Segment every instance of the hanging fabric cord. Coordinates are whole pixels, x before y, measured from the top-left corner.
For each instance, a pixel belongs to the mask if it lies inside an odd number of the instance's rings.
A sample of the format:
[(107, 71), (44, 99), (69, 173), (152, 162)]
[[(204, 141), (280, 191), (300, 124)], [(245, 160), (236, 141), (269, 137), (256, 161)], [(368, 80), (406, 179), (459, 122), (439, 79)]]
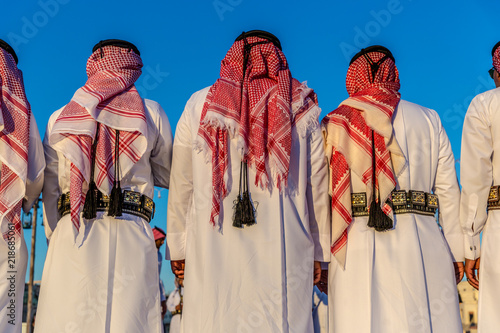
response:
[[(241, 228), (245, 225), (249, 226), (256, 223), (255, 216), (255, 211), (256, 211), (250, 196), (248, 182), (248, 165), (243, 151), (242, 154), (242, 158), (240, 166), (240, 170), (239, 193), (237, 198), (234, 203), (233, 227)], [(244, 84), (246, 71), (250, 52), (253, 46), (260, 44), (271, 43), (271, 41), (261, 41), (249, 44), (248, 43), (246, 37), (243, 37), (244, 45), (243, 73), (240, 94), (240, 109), (241, 111), (244, 95)]]
[(88, 191), (87, 191), (84, 204), (83, 213), (83, 218), (88, 219), (93, 219), (96, 217), (97, 201), (97, 194), (98, 190), (94, 179), (95, 169), (96, 148), (98, 143), (99, 135), (100, 123), (97, 123), (97, 127), (95, 136), (94, 141), (92, 145), (91, 158), (91, 173)]
[(363, 54), (363, 55), (369, 64), (371, 69), (372, 81), (371, 81), (373, 84), (375, 76), (379, 69), (381, 64), (390, 56), (386, 55), (379, 60), (375, 63), (373, 61), (367, 54)]
[(376, 185), (376, 153), (374, 139), (374, 130), (372, 130), (372, 194), (372, 201), (370, 205), (369, 211), (369, 215), (368, 226), (373, 228), (377, 231), (385, 231), (393, 228), (393, 223), (390, 217), (387, 216), (383, 211), (379, 202), (377, 202), (377, 193), (378, 195), (379, 201), (381, 200), (379, 191)]
[(120, 177), (119, 154), (119, 137), (120, 131), (116, 129), (115, 144), (115, 148), (114, 155), (115, 159), (114, 164), (115, 168), (115, 175), (113, 183), (113, 188), (110, 195), (109, 208), (108, 212), (108, 216), (122, 216), (122, 208), (123, 196), (120, 183)]

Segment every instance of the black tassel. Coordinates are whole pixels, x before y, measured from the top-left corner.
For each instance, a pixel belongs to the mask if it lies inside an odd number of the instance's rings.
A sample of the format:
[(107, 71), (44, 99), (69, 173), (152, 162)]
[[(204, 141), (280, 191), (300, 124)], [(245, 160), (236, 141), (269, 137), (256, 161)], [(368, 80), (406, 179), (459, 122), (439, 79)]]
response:
[(119, 164), (119, 132), (120, 131), (116, 130), (115, 145), (115, 178), (113, 184), (113, 188), (111, 192), (110, 197), (108, 212), (108, 216), (114, 217), (115, 216), (122, 216), (122, 210), (123, 196), (121, 187), (120, 183)]
[(255, 216), (256, 211), (249, 194), (248, 190), (247, 163), (242, 161), (240, 169), (240, 181), (239, 194), (237, 198), (234, 202), (233, 226), (239, 228), (243, 228), (244, 225), (250, 226), (256, 223)]
[(256, 223), (255, 218), (255, 210), (253, 204), (249, 195), (248, 191), (247, 191), (243, 193), (242, 204), (243, 202), (243, 217), (244, 223), (248, 226), (250, 226)]
[(99, 136), (100, 125), (101, 124), (97, 123), (96, 133), (95, 136), (94, 141), (91, 148), (91, 173), (89, 187), (85, 199), (83, 211), (83, 217), (86, 219), (92, 219), (96, 218), (97, 206), (97, 196), (98, 190), (96, 184), (94, 180), (95, 164), (96, 148), (98, 142)]
[[(239, 228), (243, 228), (244, 225), (250, 226), (256, 223), (256, 210), (251, 199), (248, 188), (248, 180), (247, 171), (248, 167), (243, 155), (240, 167), (240, 172), (239, 193), (237, 199), (233, 202), (234, 204), (233, 226)], [(244, 97), (243, 92), (244, 83), (247, 66), (251, 48), (255, 45), (269, 42), (257, 42), (252, 44), (248, 44), (245, 34), (243, 31), (244, 49), (243, 70), (240, 91), (240, 112), (242, 107), (242, 102)]]
[(97, 188), (96, 183), (92, 179), (89, 185), (89, 188), (86, 194), (84, 206), (83, 211), (83, 217), (86, 219), (92, 219), (96, 218), (97, 198)]
[(241, 195), (238, 195), (237, 199), (234, 202), (233, 211), (234, 209), (233, 222), (233, 227), (242, 228), (243, 228), (243, 220), (244, 222), (243, 213), (243, 200)]
[(375, 228), (376, 231), (385, 231), (393, 228), (393, 221), (385, 214), (380, 206), (377, 201), (373, 199), (370, 205), (369, 211), (369, 215), (368, 226), (369, 227)]
[(108, 213), (108, 216), (122, 216), (122, 208), (123, 196), (121, 188), (120, 183), (115, 181), (115, 183), (111, 192), (110, 197)]
[(372, 129), (372, 201), (369, 208), (369, 214), (368, 227), (375, 228), (376, 231), (385, 231), (393, 228), (393, 222), (391, 218), (384, 213), (380, 205), (376, 199), (376, 195), (378, 192), (376, 186), (376, 159), (375, 157), (376, 153), (374, 139), (374, 132)]

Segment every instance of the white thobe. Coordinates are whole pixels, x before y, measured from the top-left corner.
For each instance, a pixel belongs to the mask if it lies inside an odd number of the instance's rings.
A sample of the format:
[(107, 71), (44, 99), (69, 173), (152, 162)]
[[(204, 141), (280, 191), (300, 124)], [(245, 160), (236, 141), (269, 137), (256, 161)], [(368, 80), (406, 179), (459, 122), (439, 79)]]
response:
[[(463, 128), (460, 173), (462, 187), (461, 208), (461, 220), (464, 231), (465, 249), (465, 257), (469, 259), (476, 259), (480, 257), (478, 316), (478, 332), (486, 333), (499, 331), (500, 325), (500, 318), (497, 313), (500, 309), (500, 289), (498, 285), (500, 281), (500, 221), (500, 210), (491, 210), (487, 212), (487, 202), (491, 185), (500, 185), (500, 139), (499, 134), (500, 124), (496, 118), (499, 116), (500, 100), (500, 89), (497, 88), (478, 95), (472, 101), (466, 114)], [(480, 235), (483, 231), (482, 244), (480, 247)]]
[[(167, 301), (167, 311), (172, 312), (176, 311), (176, 307), (180, 304), (181, 300), (181, 293), (183, 293), (183, 288), (181, 287), (182, 288), (177, 288), (172, 291), (169, 295)], [(176, 314), (172, 316), (169, 327), (169, 333), (180, 333), (181, 331), (181, 325), (182, 313), (180, 314)], [(181, 291), (178, 290), (180, 289)]]
[[(248, 171), (249, 191), (257, 208), (255, 225), (240, 229), (232, 226), (233, 202), (238, 194), (238, 181), (240, 173), (240, 156), (237, 150), (237, 137), (230, 140), (230, 159), (229, 176), (233, 185), (228, 187), (229, 194), (222, 202), (221, 212), (223, 219), (221, 230), (212, 226), (209, 221), (212, 205), (212, 191), (211, 162), (207, 163), (203, 152), (197, 153), (193, 148), (196, 141), (203, 106), (209, 87), (194, 94), (189, 100), (177, 126), (174, 147), (172, 172), (167, 217), (167, 258), (173, 260), (186, 259), (184, 304), (182, 324), (184, 333), (211, 332), (221, 333), (248, 332), (313, 332), (312, 315), (313, 261), (329, 261), (330, 236), (329, 221), (329, 199), (327, 191), (327, 166), (323, 151), (323, 141), (319, 126), (312, 126), (307, 135), (299, 135), (295, 126), (292, 130), (292, 144), (288, 187), (281, 192), (275, 187), (270, 191), (254, 186), (255, 172), (251, 167)], [(319, 109), (311, 110), (317, 116)]]
[[(20, 241), (15, 246), (13, 257), (10, 249), (4, 239), (0, 239), (0, 332), (5, 333), (20, 333), (22, 328), (22, 318), (25, 280), (28, 258), (28, 254), (23, 232), (21, 231)], [(43, 154), (43, 148), (39, 132), (33, 114), (31, 114), (30, 125), (28, 156), (28, 171), (26, 183), (26, 190), (23, 202), (23, 210), (28, 213), (42, 190), (43, 182), (43, 171), (45, 166), (45, 162)]]
[[(120, 217), (108, 217), (105, 212), (98, 212), (96, 219), (88, 220), (81, 219), (85, 232), (81, 246), (76, 245), (70, 213), (61, 218), (57, 211), (57, 199), (63, 193), (70, 192), (70, 161), (47, 145), (54, 123), (62, 109), (53, 114), (49, 120), (44, 141), (45, 156), (47, 164), (43, 193), (46, 236), (50, 240), (42, 278), (35, 333), (74, 332), (90, 333), (99, 332), (122, 333), (158, 333), (162, 331), (157, 252), (151, 227), (144, 218), (125, 213)], [(141, 158), (121, 180), (121, 189), (135, 191), (153, 198), (155, 186), (168, 188), (170, 172), (172, 144), (172, 135), (167, 116), (159, 104), (149, 100), (144, 100), (148, 128), (147, 149)]]
[[(429, 332), (438, 333), (444, 332), (457, 333), (462, 331), (454, 272), (453, 261), (463, 261), (463, 236), (459, 222), (459, 190), (455, 168), (455, 162), (450, 143), (438, 115), (435, 111), (401, 100), (393, 117), (394, 134), (407, 160), (407, 168), (398, 176), (396, 189), (432, 192), (439, 196), (439, 220), (441, 231), (434, 217), (416, 214), (394, 214), (394, 229), (384, 232), (378, 232), (367, 226), (368, 216), (354, 218), (349, 229), (345, 271), (341, 268), (333, 256), (329, 273), (329, 330), (334, 333), (353, 332), (359, 333), (370, 332), (399, 333)], [(366, 186), (358, 176), (351, 172), (351, 192), (366, 192)]]

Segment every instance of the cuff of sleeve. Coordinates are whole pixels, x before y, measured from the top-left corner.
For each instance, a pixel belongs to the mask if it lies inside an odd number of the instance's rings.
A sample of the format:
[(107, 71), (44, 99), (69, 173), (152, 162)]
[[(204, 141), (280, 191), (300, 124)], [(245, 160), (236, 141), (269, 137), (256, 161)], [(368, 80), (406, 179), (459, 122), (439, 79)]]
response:
[(315, 250), (314, 259), (315, 261), (324, 262), (330, 262), (330, 235), (328, 234), (320, 234), (317, 236), (320, 242), (315, 244)]
[(474, 260), (480, 257), (480, 239), (479, 234), (477, 235), (471, 236), (465, 235), (464, 238), (465, 248), (464, 246), (465, 254), (465, 258), (468, 259)]
[(455, 262), (463, 262), (464, 260), (464, 237), (462, 233), (455, 235), (446, 235), (446, 240), (448, 244), (452, 254), (454, 263)]
[(166, 246), (166, 254), (165, 256), (166, 260), (181, 260), (185, 259), (185, 233), (167, 233), (166, 240), (167, 245)]

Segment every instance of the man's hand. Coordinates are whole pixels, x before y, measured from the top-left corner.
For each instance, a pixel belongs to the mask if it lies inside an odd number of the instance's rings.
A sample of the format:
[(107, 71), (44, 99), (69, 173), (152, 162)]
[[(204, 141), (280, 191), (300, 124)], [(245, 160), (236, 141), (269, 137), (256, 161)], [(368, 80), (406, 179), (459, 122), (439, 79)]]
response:
[(167, 310), (166, 300), (165, 300), (161, 302), (161, 314), (162, 320), (166, 314)]
[(184, 279), (185, 260), (172, 260), (171, 263), (171, 268), (173, 273), (176, 277), (180, 279)]
[(454, 262), (455, 275), (456, 279), (456, 284), (458, 284), (462, 279), (464, 275), (464, 263), (462, 262)]
[(480, 257), (475, 260), (467, 259), (466, 257), (465, 262), (465, 273), (467, 277), (467, 279), (470, 285), (477, 289), (479, 289), (479, 275), (480, 261)]
[(314, 284), (316, 284), (320, 281), (321, 277), (321, 263), (318, 261), (314, 261), (313, 281)]

